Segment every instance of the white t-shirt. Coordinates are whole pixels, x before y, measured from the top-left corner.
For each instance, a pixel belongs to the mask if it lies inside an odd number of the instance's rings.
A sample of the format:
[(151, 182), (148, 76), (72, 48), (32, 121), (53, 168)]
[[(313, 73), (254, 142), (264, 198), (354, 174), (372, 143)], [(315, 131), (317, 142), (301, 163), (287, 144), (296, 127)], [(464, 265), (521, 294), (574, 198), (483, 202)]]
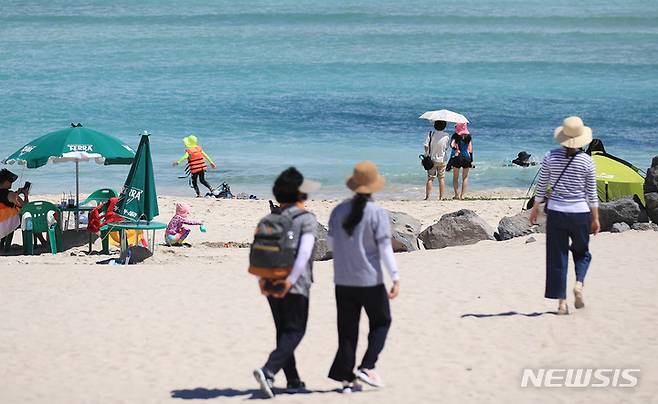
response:
[(430, 133), (432, 134), (431, 154), (430, 156), (433, 162), (438, 163), (446, 163), (446, 152), (449, 146), (450, 142), (450, 137), (446, 132), (442, 131), (433, 131), (428, 133), (425, 140), (424, 145), (426, 148), (429, 147)]

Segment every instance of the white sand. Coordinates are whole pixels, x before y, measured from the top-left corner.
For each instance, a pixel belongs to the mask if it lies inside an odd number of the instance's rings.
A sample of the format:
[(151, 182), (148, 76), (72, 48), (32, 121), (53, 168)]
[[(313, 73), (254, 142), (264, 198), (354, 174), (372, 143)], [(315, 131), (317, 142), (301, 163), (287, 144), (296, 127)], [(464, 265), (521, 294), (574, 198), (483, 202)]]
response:
[[(564, 318), (545, 312), (555, 310), (555, 302), (543, 298), (545, 237), (538, 235), (536, 243), (524, 244), (524, 237), (506, 242), (483, 242), (476, 245), (396, 255), (402, 275), (402, 295), (392, 303), (394, 322), (378, 369), (389, 385), (381, 391), (370, 390), (345, 397), (333, 391), (338, 386), (326, 377), (337, 345), (331, 262), (317, 263), (308, 331), (297, 353), (299, 370), (314, 394), (277, 396), (277, 402), (369, 402), (394, 403), (475, 402), (613, 402), (656, 402), (658, 393), (658, 334), (656, 290), (658, 283), (658, 232), (629, 232), (622, 234), (602, 234), (592, 241), (593, 262), (585, 290), (586, 308)], [(70, 256), (70, 252), (32, 257), (0, 257), (0, 403), (162, 403), (188, 398), (211, 398), (221, 402), (260, 397), (250, 371), (263, 364), (274, 343), (274, 330), (266, 300), (259, 295), (254, 278), (246, 273), (248, 250), (204, 247), (200, 242), (249, 241), (257, 218), (268, 211), (266, 202), (193, 200), (193, 213), (208, 220), (208, 234), (192, 233), (193, 249), (159, 247), (151, 263), (127, 267), (95, 265), (104, 256)], [(523, 367), (640, 368), (640, 382), (634, 389), (612, 388), (519, 388)], [(409, 213), (427, 225), (444, 213), (464, 207), (477, 211), (493, 226), (504, 215), (518, 210), (521, 201), (422, 202), (382, 202), (388, 208)], [(333, 203), (313, 202), (308, 205), (325, 224)], [(172, 200), (163, 197), (161, 221), (169, 220)], [(368, 327), (364, 320), (361, 339), (364, 343)], [(285, 377), (280, 373), (276, 385), (285, 385)]]

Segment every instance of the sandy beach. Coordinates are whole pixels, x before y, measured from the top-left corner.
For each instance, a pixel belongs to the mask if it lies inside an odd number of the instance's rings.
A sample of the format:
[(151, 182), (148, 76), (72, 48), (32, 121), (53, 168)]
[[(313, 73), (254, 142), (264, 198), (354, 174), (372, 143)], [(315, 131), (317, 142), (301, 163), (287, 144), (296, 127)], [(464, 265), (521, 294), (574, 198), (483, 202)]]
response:
[[(338, 386), (325, 376), (337, 347), (331, 261), (316, 263), (308, 331), (297, 353), (299, 370), (312, 393), (300, 395), (278, 394), (277, 402), (379, 402), (383, 403), (488, 402), (586, 403), (657, 402), (658, 378), (654, 360), (658, 355), (658, 326), (652, 316), (658, 309), (655, 296), (658, 232), (628, 232), (621, 234), (602, 233), (590, 243), (594, 258), (586, 286), (586, 308), (566, 317), (554, 316), (555, 302), (543, 299), (545, 237), (537, 234), (535, 243), (525, 244), (525, 238), (396, 255), (402, 276), (401, 296), (392, 303), (394, 323), (378, 368), (388, 387), (379, 391), (369, 389), (346, 397), (334, 391)], [(97, 265), (105, 256), (81, 254), (87, 247), (79, 247), (56, 255), (0, 257), (0, 374), (2, 403), (157, 403), (201, 399), (236, 402), (261, 397), (250, 371), (262, 365), (274, 342), (274, 330), (266, 300), (260, 296), (254, 278), (247, 273), (248, 248), (217, 248), (227, 241), (248, 242), (257, 219), (267, 212), (267, 201), (188, 200), (194, 215), (207, 221), (208, 232), (191, 235), (192, 248), (169, 248), (158, 245), (155, 256), (146, 263), (129, 267)], [(639, 382), (636, 388), (520, 388), (523, 368), (641, 368)], [(494, 227), (501, 217), (519, 211), (519, 199), (460, 201), (382, 201), (386, 208), (411, 214), (427, 226), (444, 214), (464, 207), (474, 210)], [(311, 201), (308, 206), (324, 224), (335, 201)], [(160, 220), (167, 221), (173, 211), (174, 198), (162, 197)], [(285, 387), (285, 378), (280, 373), (275, 386)], [(362, 344), (368, 328), (362, 317)]]

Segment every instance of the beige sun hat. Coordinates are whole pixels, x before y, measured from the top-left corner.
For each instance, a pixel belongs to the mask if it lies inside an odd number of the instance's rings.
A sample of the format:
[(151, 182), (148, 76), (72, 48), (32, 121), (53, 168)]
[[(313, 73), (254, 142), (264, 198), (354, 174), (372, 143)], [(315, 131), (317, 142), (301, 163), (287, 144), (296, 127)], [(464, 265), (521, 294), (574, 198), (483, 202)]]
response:
[(554, 137), (557, 142), (563, 146), (570, 148), (580, 148), (592, 142), (592, 129), (584, 125), (582, 118), (575, 116), (564, 118), (563, 125), (555, 129), (554, 133)]
[(347, 179), (347, 187), (354, 192), (362, 194), (371, 194), (377, 192), (383, 188), (386, 182), (385, 177), (381, 176), (377, 167), (375, 164), (369, 161), (364, 161), (357, 164), (354, 169), (352, 176)]

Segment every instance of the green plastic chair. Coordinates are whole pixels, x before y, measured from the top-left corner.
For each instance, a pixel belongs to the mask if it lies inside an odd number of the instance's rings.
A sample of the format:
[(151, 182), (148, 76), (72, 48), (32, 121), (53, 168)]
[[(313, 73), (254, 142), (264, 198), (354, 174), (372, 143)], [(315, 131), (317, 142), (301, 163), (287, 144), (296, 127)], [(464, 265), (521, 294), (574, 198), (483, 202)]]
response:
[(108, 200), (113, 197), (118, 197), (117, 192), (112, 189), (108, 188), (104, 188), (95, 191), (91, 194), (83, 201), (80, 204), (80, 206), (84, 206), (89, 204), (93, 201), (95, 201), (99, 204)]
[[(34, 246), (33, 237), (35, 233), (41, 233), (46, 232), (48, 235), (51, 251), (54, 254), (63, 251), (62, 244), (62, 240), (63, 236), (61, 224), (62, 216), (60, 209), (52, 203), (44, 201), (35, 201), (29, 203), (22, 208), (20, 214), (23, 221), (24, 217), (25, 213), (31, 213), (32, 230), (22, 230), (23, 246), (23, 255), (34, 255)], [(51, 227), (48, 226), (48, 212), (52, 211), (55, 215), (56, 223)]]

